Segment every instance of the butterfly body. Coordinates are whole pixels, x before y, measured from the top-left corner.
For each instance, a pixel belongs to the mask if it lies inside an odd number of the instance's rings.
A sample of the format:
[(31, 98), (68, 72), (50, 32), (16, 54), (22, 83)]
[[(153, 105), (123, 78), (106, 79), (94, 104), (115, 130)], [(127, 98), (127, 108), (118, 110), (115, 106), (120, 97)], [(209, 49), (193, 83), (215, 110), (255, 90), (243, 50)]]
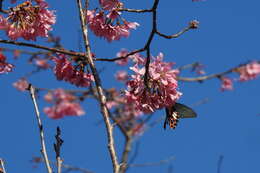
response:
[(164, 124), (164, 129), (166, 129), (166, 127), (167, 123), (170, 127), (170, 128), (175, 129), (178, 123), (180, 118), (193, 118), (197, 117), (197, 114), (192, 109), (185, 105), (180, 103), (176, 103), (171, 107), (169, 107), (165, 108), (166, 112), (166, 118)]

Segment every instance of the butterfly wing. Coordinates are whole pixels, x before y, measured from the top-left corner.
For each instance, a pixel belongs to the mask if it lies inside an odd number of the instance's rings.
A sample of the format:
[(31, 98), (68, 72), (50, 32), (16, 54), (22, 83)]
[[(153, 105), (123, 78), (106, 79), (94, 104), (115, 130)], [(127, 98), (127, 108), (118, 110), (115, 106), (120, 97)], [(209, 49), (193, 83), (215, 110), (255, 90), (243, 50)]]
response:
[(192, 110), (192, 109), (185, 105), (180, 103), (175, 103), (174, 106), (166, 108), (165, 107), (166, 113), (166, 117), (164, 123), (164, 129), (166, 129), (166, 126), (169, 125), (171, 129), (175, 129), (178, 123), (180, 117), (181, 118), (193, 118), (197, 117), (197, 116), (196, 112)]
[(174, 107), (173, 105), (173, 110), (178, 113), (178, 114), (180, 117), (181, 118), (196, 118), (197, 116), (196, 112), (192, 109), (189, 107), (183, 104), (179, 103), (175, 103)]

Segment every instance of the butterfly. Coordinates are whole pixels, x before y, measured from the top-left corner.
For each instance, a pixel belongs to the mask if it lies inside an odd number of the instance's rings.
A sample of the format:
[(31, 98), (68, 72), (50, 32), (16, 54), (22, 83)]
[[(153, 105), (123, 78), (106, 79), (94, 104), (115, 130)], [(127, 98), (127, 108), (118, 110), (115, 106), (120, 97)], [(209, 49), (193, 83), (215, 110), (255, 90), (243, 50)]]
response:
[(197, 116), (196, 112), (194, 111), (189, 107), (183, 104), (179, 103), (175, 103), (172, 107), (169, 107), (165, 108), (166, 112), (166, 117), (164, 123), (164, 129), (166, 129), (167, 124), (171, 127), (169, 128), (175, 129), (177, 125), (180, 118), (196, 118)]

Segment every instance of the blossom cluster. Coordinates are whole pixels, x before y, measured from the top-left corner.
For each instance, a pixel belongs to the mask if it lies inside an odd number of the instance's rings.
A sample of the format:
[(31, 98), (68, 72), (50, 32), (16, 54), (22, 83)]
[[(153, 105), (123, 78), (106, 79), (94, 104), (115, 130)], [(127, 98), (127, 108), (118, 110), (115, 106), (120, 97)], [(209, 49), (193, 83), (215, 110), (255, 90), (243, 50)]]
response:
[(47, 102), (54, 104), (54, 106), (50, 107), (46, 107), (45, 106), (44, 111), (47, 115), (49, 117), (53, 119), (58, 119), (62, 118), (66, 116), (80, 116), (86, 113), (84, 111), (78, 102), (76, 102), (76, 97), (73, 95), (67, 92), (62, 89), (57, 89), (55, 90), (47, 93), (44, 98)]
[(54, 15), (54, 11), (51, 11), (46, 8), (48, 8), (48, 4), (43, 0), (34, 0), (36, 4), (37, 5), (33, 5), (31, 1), (26, 1), (23, 3), (15, 7), (10, 9), (6, 18), (1, 15), (0, 16), (0, 28), (1, 30), (5, 30), (7, 35), (10, 39), (15, 40), (20, 37), (25, 39), (26, 40), (33, 40), (35, 41), (37, 36), (43, 37), (47, 37), (48, 35), (48, 31), (52, 30), (51, 25), (53, 25), (56, 21), (56, 16)]
[(58, 80), (64, 80), (79, 87), (86, 87), (90, 86), (91, 81), (95, 80), (94, 79), (92, 75), (84, 72), (85, 71), (79, 70), (77, 70), (67, 58), (65, 55), (61, 54), (60, 54), (56, 57), (51, 58), (53, 59), (53, 60), (56, 64), (54, 68), (54, 72)]
[(11, 72), (14, 66), (15, 65), (9, 64), (11, 63), (6, 62), (6, 58), (0, 51), (0, 74)]
[(221, 87), (221, 91), (229, 90), (233, 90), (233, 82), (231, 78), (227, 77), (222, 77), (221, 80), (222, 82)]
[(150, 113), (155, 111), (155, 110), (174, 105), (177, 100), (179, 99), (182, 94), (178, 90), (178, 85), (177, 76), (179, 71), (175, 69), (171, 69), (174, 63), (169, 63), (163, 62), (163, 55), (161, 52), (157, 57), (153, 58), (153, 62), (150, 63), (147, 83), (144, 82), (146, 68), (144, 67), (139, 68), (138, 64), (136, 64), (130, 68), (134, 73), (129, 81), (127, 81), (127, 90), (125, 91), (125, 95), (127, 103), (131, 103), (136, 105), (137, 109), (145, 113)]
[(260, 63), (256, 62), (258, 61), (254, 61), (250, 63), (242, 66), (237, 69), (239, 70), (237, 70), (240, 75), (239, 81), (246, 81), (254, 79), (260, 75)]
[[(102, 10), (99, 11), (95, 10), (88, 10), (86, 14), (86, 19), (87, 23), (96, 36), (102, 37), (106, 39), (110, 42), (112, 41), (121, 39), (121, 37), (128, 37), (130, 34), (130, 29), (136, 29), (136, 27), (140, 25), (139, 24), (135, 22), (129, 22), (124, 19), (120, 16), (121, 14), (117, 9), (123, 6), (123, 3), (122, 3), (117, 0), (112, 0), (114, 1), (108, 0), (99, 0)], [(107, 14), (104, 12), (107, 11)], [(121, 23), (118, 21), (122, 21)]]
[(124, 66), (128, 64), (128, 61), (129, 59), (132, 60), (133, 63), (141, 65), (144, 65), (146, 61), (145, 58), (144, 58), (138, 53), (136, 53), (127, 57), (125, 56), (127, 56), (129, 52), (125, 49), (123, 49), (115, 55), (118, 57), (125, 57), (114, 62), (117, 64), (121, 66)]
[(15, 81), (13, 84), (13, 88), (14, 86), (17, 90), (22, 91), (26, 91), (24, 90), (28, 89), (29, 84), (27, 80), (24, 78), (19, 79), (16, 83)]
[(108, 99), (106, 104), (108, 109), (113, 110), (113, 115), (117, 122), (127, 130), (130, 131), (133, 136), (141, 135), (143, 133), (144, 129), (144, 125), (143, 121), (139, 121), (142, 119), (143, 112), (142, 112), (136, 108), (136, 104), (130, 103), (132, 104), (127, 103), (124, 96), (119, 93), (115, 88), (113, 88), (106, 91), (108, 92), (107, 97)]
[[(239, 79), (237, 79), (241, 82), (243, 82), (255, 79), (256, 78), (260, 75), (260, 63), (256, 61), (253, 61), (244, 65), (242, 65), (234, 70), (235, 73), (236, 71), (239, 75)], [(227, 77), (222, 77), (220, 78), (222, 82), (221, 89), (221, 91), (228, 90), (232, 90), (233, 88), (233, 80)]]

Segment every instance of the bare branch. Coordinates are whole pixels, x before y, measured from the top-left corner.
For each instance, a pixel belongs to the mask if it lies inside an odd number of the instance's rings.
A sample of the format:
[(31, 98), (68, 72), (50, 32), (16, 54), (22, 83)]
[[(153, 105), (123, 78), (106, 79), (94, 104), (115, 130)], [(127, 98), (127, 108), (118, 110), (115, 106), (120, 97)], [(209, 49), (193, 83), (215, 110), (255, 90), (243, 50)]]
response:
[(224, 75), (231, 73), (236, 69), (239, 67), (234, 67), (236, 68), (233, 68), (224, 72), (214, 74), (203, 76), (191, 78), (187, 77), (180, 77), (180, 76), (176, 78), (180, 81), (193, 82), (200, 82), (214, 78), (219, 78)]
[(50, 166), (50, 165), (47, 153), (46, 148), (44, 137), (44, 132), (42, 124), (40, 117), (40, 114), (38, 106), (36, 101), (35, 92), (35, 88), (30, 84), (28, 89), (30, 93), (31, 97), (32, 100), (34, 105), (36, 116), (38, 122), (38, 126), (40, 134), (41, 148), (42, 146), (41, 152), (43, 156), (44, 160), (48, 173), (52, 173), (53, 172), (51, 167)]
[(180, 36), (192, 28), (189, 26), (183, 29), (179, 32), (175, 34), (171, 35), (166, 35), (161, 33), (157, 30), (156, 29), (156, 34), (158, 34), (158, 35), (167, 39), (169, 39), (176, 38)]
[[(221, 78), (223, 76), (233, 72), (237, 72), (239, 68), (249, 63), (244, 63), (242, 64), (241, 64), (226, 71), (222, 72), (209, 75), (208, 75), (197, 77), (191, 78), (193, 77), (182, 77), (178, 76), (177, 78), (179, 81), (194, 82), (200, 82), (214, 78)], [(260, 64), (260, 61), (258, 61), (256, 62)]]
[[(61, 166), (63, 167), (61, 168), (65, 168), (64, 169), (63, 173), (66, 173), (72, 171), (79, 171), (83, 173), (94, 173), (91, 171), (87, 170), (87, 169), (74, 166), (68, 164), (64, 164), (64, 162)], [(44, 160), (42, 158), (38, 157), (34, 158), (33, 158), (32, 162), (38, 163), (40, 162), (44, 162)], [(56, 162), (54, 161), (50, 161), (50, 164), (55, 165), (56, 165)]]
[(121, 160), (120, 173), (122, 173), (126, 172), (128, 160), (129, 154), (131, 150), (132, 142), (132, 137), (130, 136), (126, 136), (125, 141), (125, 142), (122, 158)]
[(6, 172), (3, 159), (0, 158), (0, 164), (2, 169), (0, 171), (2, 173), (6, 173)]
[(217, 173), (221, 173), (221, 167), (223, 162), (224, 156), (222, 155), (220, 155), (217, 163)]
[(149, 73), (150, 57), (150, 45), (153, 39), (157, 29), (157, 9), (159, 1), (160, 0), (155, 0), (152, 8), (153, 12), (152, 13), (152, 29), (150, 33), (150, 35), (148, 39), (144, 48), (146, 49), (147, 58), (145, 66), (145, 69), (144, 82), (147, 88), (149, 88), (148, 83)]
[(84, 54), (72, 51), (69, 51), (64, 49), (52, 48), (40, 45), (28, 43), (20, 42), (15, 41), (7, 40), (0, 39), (0, 43), (15, 45), (19, 46), (23, 46), (27, 47), (36, 48), (49, 51), (57, 53), (60, 53), (72, 56), (85, 57), (85, 55)]
[(143, 48), (141, 49), (135, 50), (131, 52), (124, 56), (113, 58), (110, 59), (106, 58), (96, 58), (93, 60), (98, 61), (106, 61), (111, 62), (124, 59), (128, 58), (128, 57), (137, 53), (142, 52), (146, 49)]
[(3, 1), (5, 0), (0, 0), (0, 12), (7, 14), (9, 12), (5, 10), (3, 8)]
[(134, 9), (120, 8), (122, 9), (117, 9), (117, 11), (133, 12), (138, 13), (142, 13), (151, 12), (154, 10), (152, 9)]
[[(106, 97), (105, 95), (102, 87), (100, 78), (92, 58), (89, 41), (88, 38), (88, 30), (86, 26), (84, 13), (82, 7), (81, 0), (76, 0), (78, 5), (80, 21), (81, 23), (82, 32), (85, 45), (86, 52), (86, 56), (87, 55), (85, 60), (87, 64), (89, 64), (91, 70), (94, 77), (100, 104), (101, 110), (106, 126), (106, 130), (108, 138), (108, 148), (110, 155), (111, 161), (112, 159), (113, 169), (114, 173), (118, 173), (119, 171), (119, 166), (116, 153), (114, 144), (113, 131), (113, 127), (109, 119), (109, 115), (108, 110), (106, 106)], [(86, 4), (88, 4), (88, 0), (86, 0)]]
[(54, 149), (56, 154), (57, 168), (57, 173), (61, 173), (62, 161), (61, 157), (60, 156), (60, 150), (62, 145), (64, 141), (60, 138), (61, 132), (60, 128), (58, 126), (57, 128), (57, 132), (55, 136), (56, 140), (56, 143), (54, 143)]
[(6, 48), (1, 48), (1, 51), (9, 52), (13, 52), (17, 51), (22, 54), (33, 55), (47, 54), (51, 54), (50, 53), (49, 51), (39, 51), (35, 52), (24, 50), (20, 49), (22, 50), (18, 49)]
[(160, 166), (164, 164), (166, 164), (175, 159), (175, 158), (176, 157), (172, 156), (168, 158), (167, 159), (161, 160), (158, 162), (152, 162), (140, 164), (130, 164), (129, 167), (140, 167), (155, 166)]

